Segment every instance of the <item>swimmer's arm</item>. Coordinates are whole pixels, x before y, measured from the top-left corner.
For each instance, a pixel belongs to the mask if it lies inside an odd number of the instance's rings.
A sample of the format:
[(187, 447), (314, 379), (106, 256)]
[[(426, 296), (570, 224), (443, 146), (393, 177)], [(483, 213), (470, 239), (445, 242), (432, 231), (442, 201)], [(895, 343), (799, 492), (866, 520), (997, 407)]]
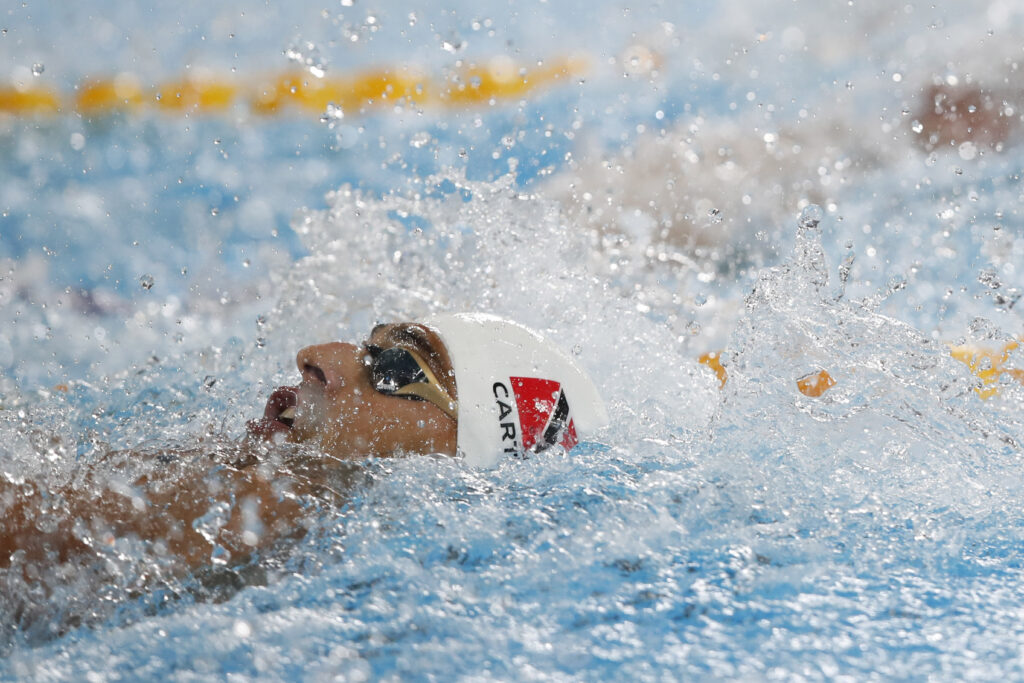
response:
[(136, 488), (142, 495), (133, 497), (131, 503), (135, 515), (130, 518), (131, 522), (121, 533), (136, 533), (140, 538), (162, 545), (171, 556), (181, 559), (190, 570), (209, 564), (214, 557), (229, 562), (240, 561), (253, 552), (283, 539), (301, 537), (307, 530), (312, 498), (307, 484), (285, 472), (252, 466), (238, 469), (227, 466), (219, 466), (208, 472), (200, 468), (181, 479), (165, 477), (137, 482)]
[(91, 472), (84, 484), (49, 492), (31, 484), (18, 485), (0, 479), (0, 567), (9, 567), (16, 553), (26, 566), (56, 564), (90, 552), (100, 554), (120, 537), (132, 535), (146, 542), (153, 552), (165, 554), (185, 571), (209, 564), (214, 553), (226, 561), (238, 560), (281, 539), (304, 534), (310, 486), (285, 472), (249, 467), (237, 469), (222, 465), (209, 470), (208, 463), (144, 477), (127, 486), (108, 473)]

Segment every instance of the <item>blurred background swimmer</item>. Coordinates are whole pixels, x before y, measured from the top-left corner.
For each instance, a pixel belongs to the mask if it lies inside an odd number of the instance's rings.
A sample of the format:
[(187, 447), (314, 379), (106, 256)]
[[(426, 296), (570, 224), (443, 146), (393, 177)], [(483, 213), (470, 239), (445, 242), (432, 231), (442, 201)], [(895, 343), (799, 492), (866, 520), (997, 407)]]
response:
[[(763, 249), (751, 240), (757, 230), (786, 224), (790, 216), (808, 204), (834, 205), (844, 186), (862, 181), (866, 175), (905, 159), (950, 150), (964, 160), (1000, 152), (1017, 140), (1021, 119), (1021, 94), (1009, 79), (997, 87), (968, 76), (944, 75), (925, 78), (914, 101), (901, 104), (902, 116), (895, 124), (868, 125), (850, 115), (850, 103), (821, 106), (815, 115), (806, 113), (797, 120), (779, 124), (761, 111), (730, 117), (687, 117), (666, 128), (644, 131), (625, 149), (608, 150), (600, 142), (583, 137), (566, 169), (543, 183), (541, 194), (559, 200), (576, 224), (599, 232), (605, 248), (634, 250), (650, 258), (670, 253), (674, 261), (744, 263)], [(650, 70), (657, 65), (654, 51), (633, 46), (622, 59), (639, 50)]]
[(352, 461), (416, 454), (461, 455), (470, 466), (488, 467), (503, 457), (524, 457), (553, 446), (569, 450), (608, 421), (602, 401), (591, 380), (567, 355), (529, 329), (488, 315), (438, 315), (422, 323), (376, 325), (364, 344), (330, 343), (303, 348), (296, 360), (302, 379), (297, 386), (281, 387), (270, 395), (263, 418), (249, 422), (247, 436), (240, 442), (212, 441), (184, 451), (116, 452), (78, 473), (72, 483), (53, 491), (29, 481), (0, 480), (3, 519), (0, 537), (0, 567), (20, 571), (32, 586), (62, 580), (65, 572), (46, 573), (45, 568), (102, 558), (127, 537), (146, 545), (154, 559), (153, 570), (137, 588), (150, 588), (144, 583), (214, 565), (245, 564), (255, 553), (303, 536), (320, 504), (341, 504), (357, 470)]

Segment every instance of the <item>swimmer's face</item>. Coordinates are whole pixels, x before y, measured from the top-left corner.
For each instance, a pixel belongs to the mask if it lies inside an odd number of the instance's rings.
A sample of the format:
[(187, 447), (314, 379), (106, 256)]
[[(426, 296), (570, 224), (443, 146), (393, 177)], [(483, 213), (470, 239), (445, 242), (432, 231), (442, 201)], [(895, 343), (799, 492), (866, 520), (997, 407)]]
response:
[(454, 455), (456, 448), (457, 422), (432, 402), (411, 397), (385, 394), (376, 389), (373, 380), (370, 347), (377, 353), (395, 347), (411, 351), (424, 360), (450, 398), (457, 399), (451, 361), (443, 344), (434, 332), (418, 324), (377, 325), (363, 346), (337, 342), (306, 347), (297, 354), (297, 365), (303, 379), (297, 387), (281, 387), (270, 396), (263, 419), (249, 423), (249, 432), (253, 437), (313, 444), (337, 458), (385, 457), (401, 453), (440, 453)]

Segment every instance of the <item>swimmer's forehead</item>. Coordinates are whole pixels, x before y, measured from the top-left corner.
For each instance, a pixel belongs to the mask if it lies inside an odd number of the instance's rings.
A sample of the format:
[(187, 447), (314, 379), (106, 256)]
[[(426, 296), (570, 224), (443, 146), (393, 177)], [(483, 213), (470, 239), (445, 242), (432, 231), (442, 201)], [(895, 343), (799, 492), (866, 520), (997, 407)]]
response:
[(419, 350), (429, 353), (436, 351), (435, 347), (443, 348), (443, 344), (434, 332), (423, 326), (415, 323), (382, 323), (375, 325), (372, 329), (368, 339), (368, 343), (378, 345), (383, 343), (404, 344), (411, 344)]
[(451, 360), (446, 347), (436, 332), (420, 324), (414, 323), (385, 323), (374, 326), (366, 343), (386, 348), (396, 346), (416, 351), (430, 366), (435, 375), (446, 385), (446, 389), (455, 397), (455, 383)]

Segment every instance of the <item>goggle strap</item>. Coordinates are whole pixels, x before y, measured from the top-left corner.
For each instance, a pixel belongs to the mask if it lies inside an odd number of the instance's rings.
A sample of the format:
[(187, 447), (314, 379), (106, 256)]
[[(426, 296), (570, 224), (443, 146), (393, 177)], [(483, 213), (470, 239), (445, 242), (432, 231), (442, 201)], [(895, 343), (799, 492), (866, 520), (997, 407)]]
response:
[(457, 420), (457, 402), (451, 399), (443, 389), (436, 383), (436, 379), (431, 378), (431, 383), (416, 382), (401, 387), (391, 394), (401, 396), (415, 396), (428, 401), (435, 405), (453, 420)]
[(419, 382), (409, 384), (395, 390), (394, 395), (406, 395), (417, 396), (434, 404), (452, 419), (457, 421), (457, 402), (448, 395), (429, 366), (416, 352), (405, 349), (421, 369), (427, 379), (427, 383)]

